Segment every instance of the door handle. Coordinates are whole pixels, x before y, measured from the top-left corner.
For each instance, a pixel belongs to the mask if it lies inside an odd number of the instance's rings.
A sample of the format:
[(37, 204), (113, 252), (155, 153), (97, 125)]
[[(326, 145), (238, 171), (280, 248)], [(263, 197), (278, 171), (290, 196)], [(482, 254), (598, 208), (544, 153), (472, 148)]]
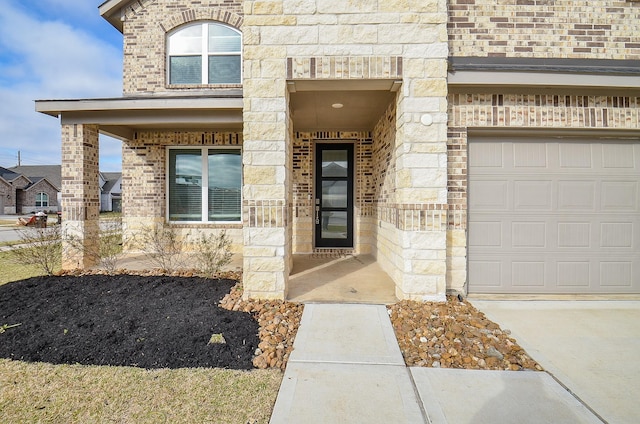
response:
[(319, 225), (320, 223), (319, 212), (320, 214), (320, 205), (319, 207), (320, 202), (318, 198), (316, 198), (316, 202), (315, 211), (316, 212), (315, 221), (316, 225)]

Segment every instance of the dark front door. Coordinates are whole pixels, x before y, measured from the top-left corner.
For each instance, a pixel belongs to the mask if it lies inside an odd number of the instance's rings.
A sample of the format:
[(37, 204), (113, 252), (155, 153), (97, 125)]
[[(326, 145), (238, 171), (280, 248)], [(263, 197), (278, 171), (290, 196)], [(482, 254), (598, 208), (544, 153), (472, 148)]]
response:
[(354, 203), (353, 194), (353, 144), (327, 144), (316, 144), (316, 156), (315, 183), (316, 187), (315, 206), (315, 247), (353, 247), (353, 207)]

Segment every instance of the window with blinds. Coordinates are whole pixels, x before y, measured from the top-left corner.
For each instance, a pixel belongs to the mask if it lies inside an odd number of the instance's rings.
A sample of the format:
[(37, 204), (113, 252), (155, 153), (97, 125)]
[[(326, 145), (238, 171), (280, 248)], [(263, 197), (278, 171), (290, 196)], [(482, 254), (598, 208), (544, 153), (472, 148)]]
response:
[(214, 222), (241, 222), (242, 160), (240, 149), (214, 148), (169, 148), (168, 188), (169, 198), (169, 221)]
[(170, 84), (241, 84), (241, 52), (242, 48), (241, 33), (231, 27), (217, 23), (198, 22), (181, 28), (169, 35), (168, 40), (168, 79)]

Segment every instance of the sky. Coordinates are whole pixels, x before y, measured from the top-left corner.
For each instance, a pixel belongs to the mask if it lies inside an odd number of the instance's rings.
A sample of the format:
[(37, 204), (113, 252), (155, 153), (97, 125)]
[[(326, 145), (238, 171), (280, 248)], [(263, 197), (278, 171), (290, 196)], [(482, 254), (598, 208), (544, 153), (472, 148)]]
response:
[[(18, 151), (21, 165), (57, 165), (61, 163), (61, 128), (59, 119), (35, 112), (35, 100), (105, 98), (122, 96), (122, 35), (98, 14), (98, 6), (105, 0), (0, 0), (0, 110), (0, 166), (6, 168), (18, 165)], [(121, 141), (101, 135), (100, 142), (100, 170), (106, 172), (116, 172), (121, 170)]]

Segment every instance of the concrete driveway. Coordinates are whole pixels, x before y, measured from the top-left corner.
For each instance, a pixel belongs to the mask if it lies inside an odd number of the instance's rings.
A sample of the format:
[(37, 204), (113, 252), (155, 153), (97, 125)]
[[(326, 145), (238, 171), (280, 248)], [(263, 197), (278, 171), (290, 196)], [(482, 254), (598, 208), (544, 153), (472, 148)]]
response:
[(478, 300), (470, 299), (471, 303), (504, 329), (509, 329), (521, 346), (553, 376), (605, 422), (612, 423), (640, 423), (640, 301), (548, 301)]

